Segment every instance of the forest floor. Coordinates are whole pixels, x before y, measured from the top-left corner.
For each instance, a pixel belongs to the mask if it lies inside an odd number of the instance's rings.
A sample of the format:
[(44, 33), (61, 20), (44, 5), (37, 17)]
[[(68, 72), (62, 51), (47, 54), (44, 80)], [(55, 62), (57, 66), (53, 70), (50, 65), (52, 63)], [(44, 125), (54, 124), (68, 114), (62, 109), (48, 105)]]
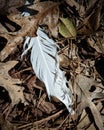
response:
[[(104, 0), (92, 0), (94, 1), (86, 0), (34, 0), (36, 1), (30, 0), (29, 4), (18, 7), (16, 3), (10, 0), (10, 6), (4, 6), (6, 11), (5, 14), (0, 13), (0, 129), (3, 130), (104, 130), (104, 53), (104, 10), (103, 12), (104, 4)], [(38, 77), (35, 73), (31, 63), (30, 57), (31, 53), (31, 48), (25, 56), (21, 58), (21, 56), (24, 50), (23, 47), (26, 36), (35, 37), (37, 36), (37, 31), (38, 27), (41, 27), (51, 40), (52, 38), (58, 46), (58, 53), (60, 60), (59, 62), (60, 68), (64, 73), (67, 80), (67, 87), (70, 88), (73, 93), (71, 98), (73, 102), (72, 108), (75, 112), (74, 115), (69, 112), (63, 103), (59, 101), (56, 97), (53, 97), (49, 100), (46, 88), (44, 84)], [(3, 13), (3, 8), (0, 7)], [(46, 66), (43, 67), (46, 69)], [(0, 4), (2, 1), (0, 0)]]

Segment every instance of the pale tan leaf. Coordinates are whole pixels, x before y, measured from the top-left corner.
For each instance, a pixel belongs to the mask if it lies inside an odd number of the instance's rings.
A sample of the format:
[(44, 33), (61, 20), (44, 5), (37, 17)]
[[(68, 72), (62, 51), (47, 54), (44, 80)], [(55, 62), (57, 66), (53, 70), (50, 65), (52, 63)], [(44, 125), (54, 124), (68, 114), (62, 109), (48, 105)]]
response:
[(38, 25), (40, 24), (44, 24), (45, 22), (46, 26), (47, 24), (51, 32), (54, 37), (57, 37), (58, 32), (57, 27), (59, 11), (58, 7), (58, 3), (50, 2), (40, 2), (39, 5), (35, 4), (31, 5), (33, 6), (28, 7), (35, 10), (39, 10), (39, 12), (36, 16), (32, 17), (33, 16), (28, 16), (24, 17), (19, 14), (12, 15), (8, 15), (8, 18), (12, 21), (20, 26), (22, 28), (19, 31), (15, 32), (7, 32), (3, 26), (1, 31), (0, 29), (0, 36), (1, 36), (7, 39), (7, 43), (3, 50), (0, 53), (0, 61), (4, 61), (8, 56), (16, 51), (18, 45), (21, 45), (24, 39), (24, 37), (28, 35), (29, 36), (35, 36), (35, 34), (37, 30)]
[(84, 75), (79, 74), (76, 79), (77, 84), (80, 86), (81, 86), (81, 89), (82, 87), (85, 91), (88, 90), (86, 91), (90, 90), (90, 87), (96, 83), (94, 79), (93, 78), (89, 78), (86, 76), (82, 76)]
[(95, 130), (96, 129), (93, 123), (91, 125), (91, 123), (86, 111), (84, 110), (83, 110), (79, 123), (77, 126), (77, 129), (80, 130), (85, 130), (83, 129), (91, 130)]
[(4, 87), (8, 92), (11, 99), (12, 106), (16, 105), (17, 104), (21, 101), (22, 103), (27, 104), (27, 103), (25, 99), (23, 93), (23, 89), (25, 89), (21, 86), (16, 85), (21, 83), (22, 82), (18, 79), (13, 79), (8, 73), (9, 70), (15, 66), (18, 62), (16, 61), (9, 61), (5, 63), (0, 63), (0, 86)]
[(96, 124), (99, 129), (100, 130), (104, 129), (103, 128), (103, 125), (100, 113), (95, 105), (92, 101), (90, 94), (88, 90), (89, 90), (89, 86), (90, 88), (93, 84), (94, 86), (94, 80), (86, 77), (82, 75), (78, 75), (76, 79), (76, 89), (77, 87), (81, 89), (82, 101), (84, 104), (82, 104), (82, 109), (87, 108), (85, 107), (89, 107), (92, 113)]
[(104, 93), (100, 93), (99, 91), (99, 93), (95, 92), (94, 91), (91, 95), (92, 100), (97, 99), (104, 99)]
[(28, 35), (29, 35), (33, 36), (35, 31), (36, 31), (36, 28), (34, 27), (37, 27), (38, 19), (34, 20), (34, 19), (33, 17), (30, 21), (30, 17), (22, 17), (19, 15), (12, 15), (8, 16), (12, 21), (17, 23), (17, 24), (21, 26), (21, 30), (20, 30), (17, 32), (5, 32), (5, 30), (0, 30), (0, 36), (5, 38), (6, 40), (7, 38), (7, 43), (3, 50), (0, 52), (0, 61), (1, 61), (5, 60), (8, 56), (16, 51), (18, 45), (21, 45), (23, 41), (25, 36)]

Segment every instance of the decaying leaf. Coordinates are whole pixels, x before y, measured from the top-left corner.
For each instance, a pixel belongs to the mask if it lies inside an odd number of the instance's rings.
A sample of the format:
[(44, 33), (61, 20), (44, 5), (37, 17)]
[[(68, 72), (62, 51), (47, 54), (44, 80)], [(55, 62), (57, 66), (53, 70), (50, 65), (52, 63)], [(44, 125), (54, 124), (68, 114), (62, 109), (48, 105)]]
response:
[[(95, 32), (99, 27), (100, 22), (100, 18), (102, 6), (102, 2), (104, 1), (100, 0), (97, 2), (92, 4), (95, 4), (91, 6), (94, 8), (91, 8), (90, 6), (90, 11), (91, 9), (90, 13), (87, 14), (86, 12), (87, 15), (85, 15), (85, 18), (82, 24), (82, 26), (81, 24), (78, 28), (78, 34), (87, 35), (88, 35)], [(89, 12), (89, 10), (85, 11), (88, 12)]]
[(4, 30), (0, 30), (0, 36), (5, 37), (3, 38), (7, 39), (7, 43), (5, 47), (0, 53), (0, 61), (2, 61), (7, 58), (10, 54), (14, 53), (17, 48), (17, 47), (19, 44), (20, 46), (23, 41), (25, 36), (29, 34), (29, 35), (33, 35), (36, 29), (37, 28), (32, 28), (34, 27), (33, 26), (37, 25), (38, 20), (35, 21), (34, 18), (30, 20), (30, 17), (23, 17), (19, 15), (15, 15), (11, 16), (8, 16), (11, 20), (15, 22), (19, 25), (21, 26), (21, 30), (20, 30), (17, 32), (4, 32)]
[[(43, 2), (39, 3), (39, 5), (35, 4), (31, 6), (30, 7), (30, 8), (35, 10), (39, 10), (39, 12), (36, 16), (32, 17), (33, 16), (28, 16), (24, 17), (19, 14), (12, 15), (8, 15), (8, 18), (15, 23), (21, 27), (20, 30), (19, 30), (15, 32), (9, 32), (3, 28), (0, 28), (3, 30), (0, 30), (0, 36), (5, 38), (7, 39), (7, 43), (5, 47), (0, 53), (0, 61), (2, 61), (6, 59), (10, 54), (14, 53), (17, 48), (18, 45), (21, 45), (24, 39), (24, 37), (28, 35), (29, 36), (35, 36), (36, 31), (39, 24), (44, 24), (45, 22), (46, 26), (47, 24), (49, 28), (54, 37), (57, 37), (58, 32), (57, 30), (57, 26), (59, 14), (58, 7), (58, 3), (48, 2)], [(47, 13), (48, 11), (48, 15)]]
[(5, 15), (8, 13), (15, 13), (13, 12), (17, 11), (16, 8), (24, 5), (25, 4), (25, 0), (14, 0), (16, 1), (12, 0), (6, 0), (8, 1), (4, 0), (0, 0), (0, 14)]
[(69, 60), (67, 56), (63, 54), (61, 54), (60, 57), (60, 66), (65, 68), (69, 66), (70, 62), (69, 64)]
[(66, 38), (75, 39), (76, 37), (76, 30), (72, 22), (72, 21), (67, 18), (60, 18), (60, 22), (58, 26), (59, 30), (59, 32), (62, 36)]
[(0, 114), (0, 129), (5, 130), (17, 130), (16, 126), (14, 126), (8, 121), (4, 118), (2, 114)]
[(74, 0), (65, 0), (68, 5), (72, 7), (75, 7), (81, 17), (85, 14), (85, 10), (84, 6), (80, 4)]
[(92, 100), (97, 99), (104, 99), (104, 93), (98, 92), (94, 92), (91, 94), (91, 98)]
[(8, 71), (12, 68), (17, 64), (17, 61), (9, 61), (5, 63), (0, 63), (0, 86), (4, 87), (8, 92), (11, 99), (12, 106), (16, 105), (17, 104), (21, 101), (22, 103), (27, 104), (26, 100), (25, 99), (23, 93), (23, 89), (25, 89), (21, 86), (16, 85), (19, 84), (21, 84), (21, 81), (18, 79), (13, 79), (13, 78), (9, 76)]
[[(4, 35), (4, 36), (8, 41), (4, 48), (3, 49), (2, 51), (1, 49), (0, 56), (0, 61), (2, 61), (7, 58), (10, 54), (14, 53), (17, 48), (17, 46), (21, 44), (23, 40), (23, 37), (19, 36), (14, 36), (14, 39), (13, 37), (8, 35)], [(2, 34), (1, 36), (3, 36)], [(10, 39), (9, 40), (9, 38), (10, 38)]]
[[(58, 28), (57, 27), (59, 16), (59, 6), (58, 8), (59, 3), (54, 2), (50, 1), (46, 1), (42, 2), (38, 2), (29, 8), (34, 9), (40, 12), (38, 13), (43, 15), (41, 15), (41, 17), (40, 24), (45, 25), (47, 25), (48, 26), (51, 33), (54, 37), (57, 37), (58, 33)], [(43, 13), (44, 11), (44, 15)]]
[(95, 83), (94, 79), (91, 79), (87, 77), (82, 75), (78, 75), (76, 79), (76, 88), (79, 88), (81, 91), (81, 93), (77, 94), (81, 96), (82, 104), (81, 103), (81, 108), (79, 110), (81, 111), (87, 107), (89, 107), (92, 113), (96, 124), (99, 129), (100, 130), (104, 129), (103, 128), (103, 124), (100, 113), (95, 105), (92, 101), (92, 99), (90, 95), (90, 92), (88, 91), (92, 85), (96, 84)]

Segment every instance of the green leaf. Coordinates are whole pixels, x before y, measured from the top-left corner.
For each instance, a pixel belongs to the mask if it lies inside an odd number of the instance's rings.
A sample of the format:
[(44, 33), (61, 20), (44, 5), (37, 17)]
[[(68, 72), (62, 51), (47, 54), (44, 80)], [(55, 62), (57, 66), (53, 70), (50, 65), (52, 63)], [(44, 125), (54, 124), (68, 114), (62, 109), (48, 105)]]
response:
[(58, 26), (59, 30), (59, 32), (63, 37), (68, 38), (75, 39), (76, 37), (76, 30), (72, 22), (69, 18), (60, 18), (60, 22)]

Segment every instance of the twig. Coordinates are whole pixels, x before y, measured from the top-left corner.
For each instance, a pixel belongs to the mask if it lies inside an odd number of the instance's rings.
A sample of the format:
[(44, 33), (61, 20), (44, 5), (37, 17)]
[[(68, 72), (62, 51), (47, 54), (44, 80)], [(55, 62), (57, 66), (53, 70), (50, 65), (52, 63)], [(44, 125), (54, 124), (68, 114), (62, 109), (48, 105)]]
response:
[(33, 123), (29, 123), (18, 127), (18, 129), (21, 129), (26, 127), (34, 125), (32, 126), (34, 126), (38, 125), (42, 123), (50, 120), (60, 115), (64, 110), (61, 110), (56, 113), (46, 118), (40, 120)]

